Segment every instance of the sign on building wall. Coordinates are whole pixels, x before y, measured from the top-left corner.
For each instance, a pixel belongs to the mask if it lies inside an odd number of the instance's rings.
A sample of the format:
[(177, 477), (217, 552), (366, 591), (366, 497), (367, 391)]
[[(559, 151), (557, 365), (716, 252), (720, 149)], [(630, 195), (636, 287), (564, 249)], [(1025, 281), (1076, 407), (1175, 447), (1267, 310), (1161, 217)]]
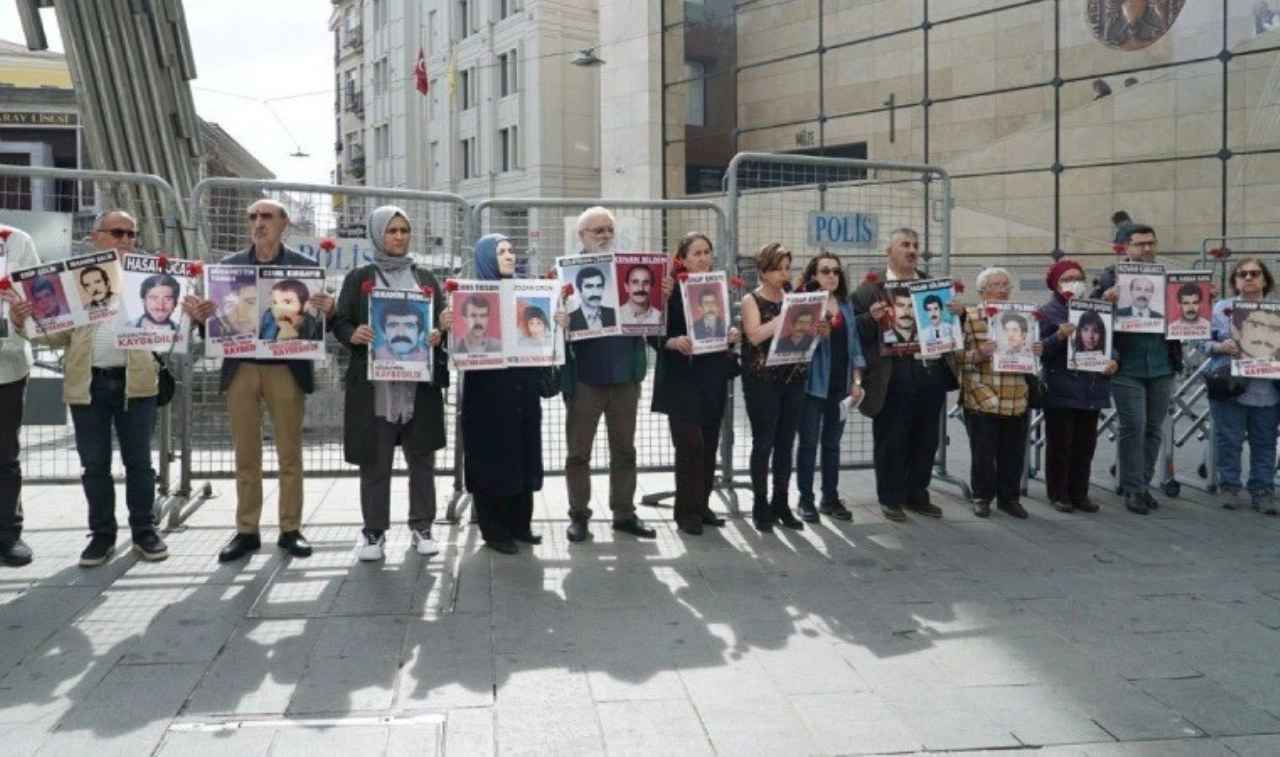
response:
[(860, 248), (877, 246), (879, 231), (878, 216), (872, 213), (821, 211), (810, 211), (808, 219), (808, 245), (815, 247), (837, 247)]

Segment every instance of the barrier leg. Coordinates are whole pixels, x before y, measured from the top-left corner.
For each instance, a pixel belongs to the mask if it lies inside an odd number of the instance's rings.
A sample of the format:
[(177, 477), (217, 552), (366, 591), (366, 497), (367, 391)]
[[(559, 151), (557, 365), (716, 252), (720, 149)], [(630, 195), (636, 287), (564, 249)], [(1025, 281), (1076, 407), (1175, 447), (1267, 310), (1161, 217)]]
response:
[(947, 429), (948, 411), (945, 405), (941, 412), (940, 435), (938, 449), (935, 458), (934, 478), (943, 482), (955, 486), (960, 489), (962, 497), (967, 501), (972, 499), (972, 491), (967, 481), (950, 474), (947, 469), (947, 459), (946, 452), (949, 438)]

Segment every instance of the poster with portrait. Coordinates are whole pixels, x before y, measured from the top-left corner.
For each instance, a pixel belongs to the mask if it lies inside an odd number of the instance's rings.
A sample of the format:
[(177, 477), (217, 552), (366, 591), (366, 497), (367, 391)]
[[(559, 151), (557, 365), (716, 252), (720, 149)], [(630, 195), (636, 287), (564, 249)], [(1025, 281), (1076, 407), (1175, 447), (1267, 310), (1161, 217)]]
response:
[(890, 356), (920, 353), (921, 347), (918, 339), (914, 306), (912, 296), (907, 284), (905, 282), (898, 286), (887, 284), (881, 293), (881, 299), (885, 306), (884, 314), (879, 322), (880, 338), (880, 351), (882, 355)]
[(258, 336), (256, 357), (267, 359), (306, 360), (324, 360), (326, 356), (325, 343), (325, 317), (309, 302), (312, 295), (323, 290), (325, 279), (325, 270), (317, 267), (290, 268), (262, 266), (258, 270), (257, 294), (258, 302)]
[(1210, 317), (1212, 304), (1212, 273), (1208, 271), (1171, 271), (1166, 273), (1165, 293), (1166, 337), (1170, 340), (1205, 340), (1211, 337)]
[(662, 294), (662, 283), (668, 274), (668, 257), (662, 253), (615, 253), (614, 258), (614, 278), (616, 282), (618, 302), (618, 321), (623, 335), (634, 336), (659, 336), (666, 333), (664, 300)]
[(161, 351), (186, 354), (189, 340), (189, 319), (181, 309), (180, 305), (191, 284), (190, 261), (165, 259), (145, 253), (126, 253), (120, 257), (121, 278), (120, 311), (115, 345), (122, 350)]
[(214, 315), (205, 322), (205, 348), (207, 357), (254, 357), (256, 353), (259, 321), (257, 278), (258, 267), (253, 265), (209, 265), (204, 270), (204, 293), (217, 307)]
[(560, 308), (560, 284), (555, 281), (532, 279), (508, 279), (501, 282), (501, 315), (503, 320), (501, 328), (505, 366), (538, 366), (559, 365), (564, 362), (564, 341), (554, 320)]
[(1162, 264), (1125, 262), (1116, 264), (1117, 286), (1119, 297), (1115, 314), (1115, 331), (1125, 333), (1141, 333), (1164, 334), (1166, 328), (1165, 315), (1158, 309), (1164, 307), (1162, 294), (1165, 290), (1165, 268)]
[(680, 282), (680, 286), (689, 338), (692, 342), (693, 354), (699, 354), (728, 351), (729, 318), (727, 276), (723, 270), (703, 273), (689, 273), (686, 280)]
[(996, 348), (992, 356), (993, 370), (998, 373), (1036, 373), (1038, 367), (1033, 348), (1038, 338), (1038, 325), (1035, 317), (1036, 305), (1028, 303), (1001, 301), (983, 303), (982, 310), (987, 314), (988, 338), (995, 341)]
[(449, 294), (451, 307), (454, 315), (449, 349), (455, 366), (460, 370), (498, 369), (506, 366), (503, 351), (501, 300), (501, 283), (497, 281), (457, 280), (457, 288)]
[(557, 258), (556, 265), (560, 284), (572, 286), (572, 292), (566, 299), (565, 306), (569, 315), (568, 338), (572, 341), (618, 335), (622, 332), (617, 318), (618, 300), (618, 289), (614, 282), (614, 256), (610, 253)]
[[(61, 275), (65, 272), (65, 260), (23, 269), (16, 269), (10, 273), (11, 284), (22, 299), (32, 303), (32, 317), (27, 320), (26, 329), (28, 338), (51, 335), (70, 330), (84, 323), (77, 323), (77, 319), (71, 308)], [(80, 309), (81, 321), (87, 321), (87, 315)]]
[(114, 249), (81, 256), (67, 260), (64, 284), (70, 284), (67, 290), (75, 292), (75, 298), (70, 298), (73, 312), (77, 307), (86, 313), (88, 324), (117, 318), (120, 311), (123, 287), (118, 253)]
[(825, 291), (809, 293), (789, 293), (784, 295), (781, 310), (777, 318), (780, 324), (774, 333), (766, 360), (766, 366), (802, 363), (808, 363), (818, 343), (817, 328), (823, 316), (823, 311), (828, 295)]
[(369, 292), (369, 307), (368, 322), (375, 335), (370, 345), (367, 378), (372, 381), (428, 382), (432, 380), (433, 349), (428, 345), (427, 338), (433, 327), (433, 300), (420, 290), (400, 290), (375, 288)]
[(954, 292), (952, 280), (948, 277), (911, 282), (908, 287), (911, 297), (917, 336), (921, 354), (929, 358), (964, 348), (962, 327), (948, 307)]
[(1250, 378), (1280, 379), (1280, 302), (1237, 300), (1233, 303), (1231, 317), (1231, 338), (1235, 340), (1240, 350), (1240, 356), (1232, 361), (1232, 375)]
[(1106, 300), (1073, 299), (1068, 302), (1068, 321), (1076, 327), (1067, 344), (1067, 366), (1069, 370), (1103, 373), (1111, 360), (1113, 333), (1113, 305)]

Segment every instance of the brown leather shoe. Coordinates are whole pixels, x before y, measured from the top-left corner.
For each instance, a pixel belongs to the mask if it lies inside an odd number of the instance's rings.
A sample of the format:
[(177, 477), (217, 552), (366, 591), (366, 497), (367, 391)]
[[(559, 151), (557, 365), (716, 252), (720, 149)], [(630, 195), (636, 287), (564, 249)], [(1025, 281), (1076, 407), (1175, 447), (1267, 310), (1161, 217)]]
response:
[(884, 517), (888, 520), (896, 522), (903, 522), (907, 520), (907, 517), (901, 506), (895, 505), (881, 505), (881, 511)]
[(1014, 502), (1010, 503), (998, 503), (996, 508), (1016, 518), (1023, 519), (1028, 518), (1028, 513), (1019, 502)]
[(1050, 500), (1050, 505), (1059, 512), (1065, 513), (1069, 513), (1073, 512), (1075, 508), (1071, 503), (1057, 500)]

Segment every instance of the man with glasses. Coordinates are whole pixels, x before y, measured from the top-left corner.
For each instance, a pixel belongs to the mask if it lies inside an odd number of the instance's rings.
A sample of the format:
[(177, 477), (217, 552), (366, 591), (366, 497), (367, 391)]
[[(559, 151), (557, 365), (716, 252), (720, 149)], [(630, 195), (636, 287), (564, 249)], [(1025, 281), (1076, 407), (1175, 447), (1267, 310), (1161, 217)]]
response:
[[(116, 345), (117, 320), (106, 319), (37, 340), (63, 350), (63, 397), (71, 409), (76, 447), (82, 467), (82, 484), (88, 505), (89, 545), (82, 551), (79, 562), (82, 567), (95, 567), (108, 561), (115, 552), (117, 533), (115, 481), (112, 472), (112, 432), (114, 428), (125, 470), (125, 495), (134, 550), (143, 560), (156, 561), (168, 558), (167, 546), (157, 534), (155, 506), (156, 474), (152, 465), (151, 446), (157, 412), (158, 370), (151, 352), (119, 349)], [(114, 249), (123, 254), (134, 252), (137, 221), (124, 210), (109, 210), (96, 217), (90, 239), (97, 250)], [(20, 303), (12, 307), (14, 324), (20, 327), (32, 313), (30, 304)]]
[[(314, 390), (314, 372), (311, 360), (291, 360), (223, 359), (220, 388), (226, 394), (235, 459), (237, 495), (236, 534), (218, 555), (219, 562), (236, 561), (261, 547), (259, 525), (263, 503), (262, 459), (262, 405), (271, 416), (279, 469), (278, 513), (280, 533), (276, 545), (295, 557), (309, 557), (313, 550), (300, 531), (303, 507), (302, 434), (305, 396)], [(282, 239), (290, 223), (285, 207), (275, 200), (261, 199), (249, 206), (248, 218), (251, 246), (222, 260), (224, 265), (250, 265), (289, 268), (313, 268), (321, 266), (314, 260), (284, 245)], [(184, 299), (183, 309), (201, 324), (216, 313), (217, 303), (190, 295)], [(307, 302), (328, 317), (332, 315), (335, 305), (333, 296), (323, 291), (312, 294)]]
[[(1167, 340), (1164, 334), (1116, 332), (1113, 339), (1113, 348), (1120, 366), (1112, 379), (1112, 392), (1118, 420), (1117, 463), (1120, 492), (1124, 495), (1126, 509), (1143, 516), (1160, 505), (1149, 490), (1162, 443), (1164, 420), (1168, 411), (1175, 376), (1182, 368), (1181, 342)], [(1135, 223), (1127, 228), (1125, 253), (1129, 262), (1156, 263), (1157, 237), (1153, 227)], [(1115, 303), (1119, 298), (1115, 265), (1103, 270), (1095, 281), (1092, 296)], [(1139, 294), (1149, 299), (1149, 295), (1135, 291), (1135, 309)]]
[[(574, 344), (561, 375), (566, 407), (567, 458), (566, 467), (570, 523), (566, 537), (572, 542), (581, 542), (589, 536), (588, 522), (592, 515), (590, 456), (601, 415), (605, 418), (610, 451), (609, 504), (613, 519), (613, 528), (643, 538), (655, 538), (657, 533), (636, 515), (633, 499), (636, 486), (636, 454), (634, 441), (641, 383), (646, 373), (645, 343), (642, 337), (616, 336), (581, 341)], [(583, 212), (576, 223), (582, 254), (611, 253), (615, 232), (615, 218), (608, 209), (597, 206)], [(664, 298), (670, 293), (674, 282), (669, 277), (663, 281)]]
[[(32, 549), (22, 540), (23, 512), (20, 499), (22, 478), (19, 460), (20, 436), (25, 400), (25, 390), (31, 364), (30, 348), (26, 340), (6, 329), (0, 341), (0, 562), (11, 567), (30, 564), (33, 558)], [(39, 265), (35, 246), (30, 236), (22, 230), (0, 223), (0, 252), (9, 271)], [(11, 308), (21, 300), (12, 288), (0, 293)]]

